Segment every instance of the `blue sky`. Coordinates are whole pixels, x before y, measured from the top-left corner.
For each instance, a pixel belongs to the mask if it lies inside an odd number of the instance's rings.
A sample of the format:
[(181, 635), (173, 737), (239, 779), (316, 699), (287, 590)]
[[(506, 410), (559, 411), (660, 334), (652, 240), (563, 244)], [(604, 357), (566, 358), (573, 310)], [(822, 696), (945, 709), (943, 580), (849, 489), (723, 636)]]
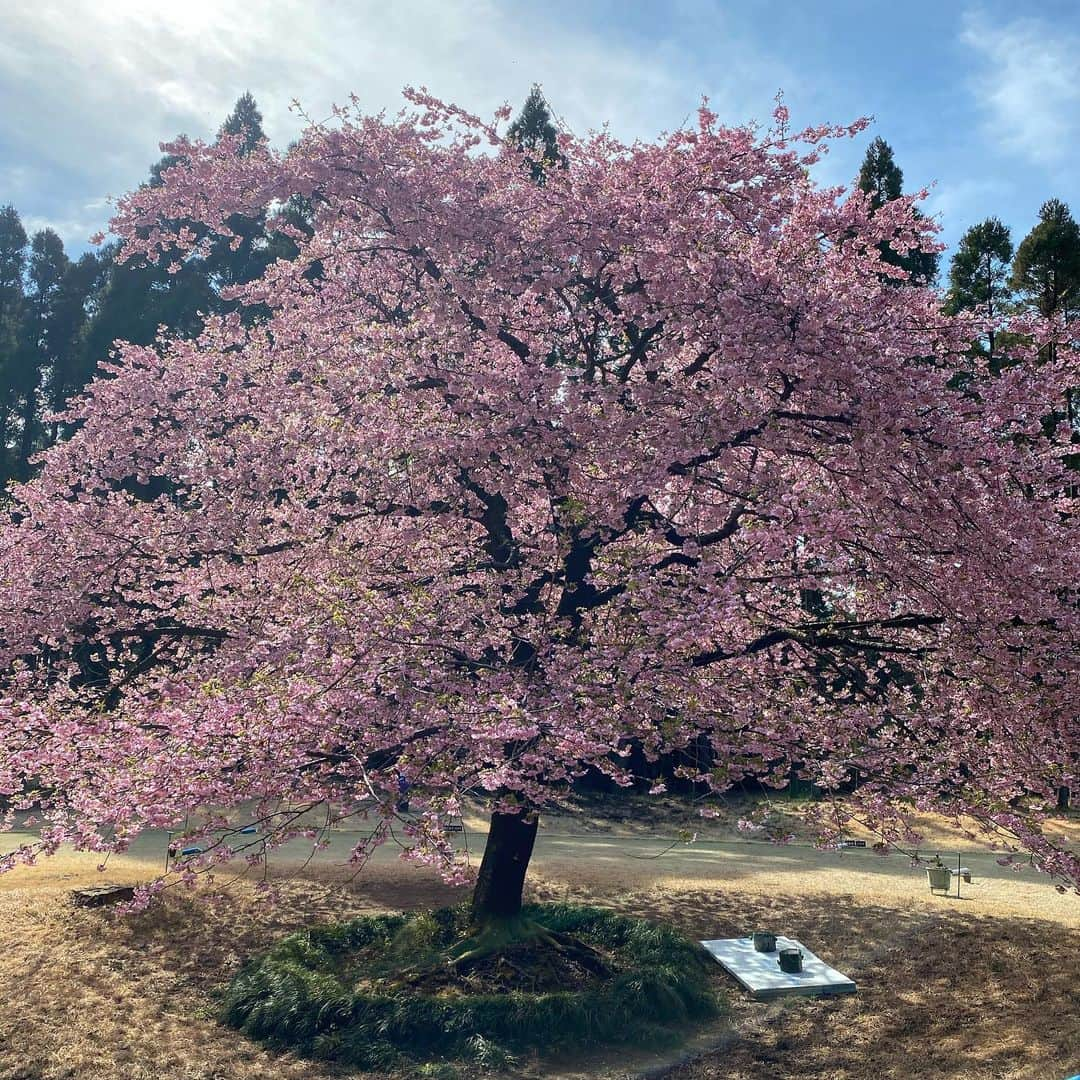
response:
[(766, 119), (781, 88), (797, 125), (874, 115), (875, 124), (855, 142), (835, 149), (817, 173), (823, 183), (849, 183), (870, 139), (879, 134), (893, 145), (909, 191), (936, 182), (925, 211), (940, 217), (950, 246), (970, 224), (994, 214), (1009, 224), (1018, 243), (1047, 197), (1061, 197), (1080, 215), (1080, 8), (1075, 0), (1017, 3), (911, 2), (900, 5), (849, 0), (759, 0), (755, 2), (557, 0), (545, 4), (487, 0), (252, 0), (230, 4), (211, 0), (3, 0), (0, 76), (0, 202), (15, 204), (29, 229), (52, 225), (75, 253), (109, 217), (108, 199), (138, 185), (159, 155), (157, 143), (180, 132), (211, 138), (239, 94), (250, 88), (263, 112), (270, 141), (284, 146), (301, 127), (288, 105), (296, 97), (315, 118), (354, 91), (369, 109), (398, 108), (401, 85), (419, 84), (474, 111), (488, 113), (504, 100), (519, 106), (533, 81), (540, 82), (561, 120), (578, 132), (607, 122), (619, 136), (650, 138), (691, 118), (703, 94), (730, 123)]

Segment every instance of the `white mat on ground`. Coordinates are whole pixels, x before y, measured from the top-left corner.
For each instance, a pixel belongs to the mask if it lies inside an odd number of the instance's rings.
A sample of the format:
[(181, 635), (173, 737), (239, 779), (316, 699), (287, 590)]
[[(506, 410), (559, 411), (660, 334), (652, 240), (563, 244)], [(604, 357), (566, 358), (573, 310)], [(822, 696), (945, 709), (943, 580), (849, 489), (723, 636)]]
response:
[(854, 982), (825, 963), (795, 939), (777, 936), (777, 948), (801, 948), (803, 953), (803, 970), (798, 973), (788, 973), (781, 970), (778, 964), (778, 952), (762, 953), (754, 950), (752, 938), (719, 939), (700, 942), (719, 963), (743, 985), (757, 999), (768, 999), (785, 995), (824, 995), (856, 992), (856, 986)]

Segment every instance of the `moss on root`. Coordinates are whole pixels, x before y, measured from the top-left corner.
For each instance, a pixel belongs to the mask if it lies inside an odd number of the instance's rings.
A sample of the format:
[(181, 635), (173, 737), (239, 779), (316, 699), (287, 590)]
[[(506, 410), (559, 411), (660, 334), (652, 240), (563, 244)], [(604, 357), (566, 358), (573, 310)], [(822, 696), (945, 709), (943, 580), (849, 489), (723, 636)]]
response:
[(475, 929), (469, 926), (467, 909), (454, 908), (419, 914), (371, 916), (292, 934), (241, 970), (225, 993), (225, 1021), (253, 1038), (312, 1057), (330, 1059), (361, 1068), (384, 1069), (435, 1061), (469, 1060), (490, 1068), (509, 1067), (518, 1053), (613, 1044), (661, 1045), (676, 1042), (691, 1025), (719, 1014), (711, 962), (702, 948), (669, 928), (588, 907), (558, 904), (526, 906), (520, 918)]

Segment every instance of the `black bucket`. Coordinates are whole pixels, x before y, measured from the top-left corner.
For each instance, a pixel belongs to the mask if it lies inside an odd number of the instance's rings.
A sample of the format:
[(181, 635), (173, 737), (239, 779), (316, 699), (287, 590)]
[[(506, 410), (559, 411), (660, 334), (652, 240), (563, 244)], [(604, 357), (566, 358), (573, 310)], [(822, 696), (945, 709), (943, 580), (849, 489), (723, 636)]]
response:
[(803, 954), (801, 950), (796, 948), (787, 948), (779, 950), (778, 959), (778, 963), (781, 970), (787, 973), (798, 973), (802, 971), (803, 967)]

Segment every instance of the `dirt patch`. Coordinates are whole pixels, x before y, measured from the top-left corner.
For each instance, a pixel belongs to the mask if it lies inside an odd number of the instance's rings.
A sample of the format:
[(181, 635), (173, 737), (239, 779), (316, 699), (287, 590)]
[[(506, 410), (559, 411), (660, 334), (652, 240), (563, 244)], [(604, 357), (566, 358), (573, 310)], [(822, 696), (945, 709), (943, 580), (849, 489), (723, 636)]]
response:
[(520, 992), (535, 994), (562, 991), (590, 990), (617, 974), (621, 969), (618, 957), (610, 951), (572, 943), (559, 950), (546, 943), (522, 941), (506, 945), (496, 952), (464, 965), (453, 967), (429, 968), (399, 980), (394, 986), (405, 986), (427, 994), (500, 994)]

